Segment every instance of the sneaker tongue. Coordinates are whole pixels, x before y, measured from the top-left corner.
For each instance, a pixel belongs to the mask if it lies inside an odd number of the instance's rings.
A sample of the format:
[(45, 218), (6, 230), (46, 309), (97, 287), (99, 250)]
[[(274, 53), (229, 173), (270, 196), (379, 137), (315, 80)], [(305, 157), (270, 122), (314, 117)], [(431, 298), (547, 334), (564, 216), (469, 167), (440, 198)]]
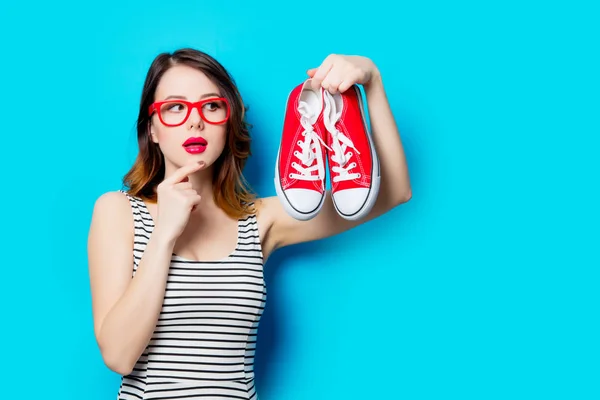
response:
[(318, 117), (318, 115), (314, 112), (315, 111), (310, 109), (310, 107), (308, 103), (303, 101), (299, 101), (298, 110), (300, 114), (306, 118), (311, 125), (315, 124)]
[(324, 122), (327, 129), (331, 131), (336, 129), (335, 126), (340, 118), (342, 113), (343, 103), (341, 102), (341, 98), (339, 94), (335, 95), (331, 95), (327, 90), (324, 93), (325, 108), (324, 113)]

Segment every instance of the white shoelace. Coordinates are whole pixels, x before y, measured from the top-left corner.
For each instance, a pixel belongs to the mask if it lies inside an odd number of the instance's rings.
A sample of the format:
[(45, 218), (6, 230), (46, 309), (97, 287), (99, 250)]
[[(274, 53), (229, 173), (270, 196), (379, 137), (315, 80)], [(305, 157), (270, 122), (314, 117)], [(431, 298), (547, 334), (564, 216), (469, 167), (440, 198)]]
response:
[(336, 128), (335, 125), (341, 116), (342, 110), (337, 110), (333, 95), (327, 91), (323, 91), (325, 104), (324, 109), (324, 122), (325, 126), (332, 138), (333, 155), (329, 158), (339, 166), (332, 166), (332, 170), (335, 174), (332, 178), (333, 182), (337, 182), (356, 179), (360, 177), (360, 173), (354, 173), (350, 170), (358, 165), (354, 162), (348, 163), (353, 154), (351, 151), (347, 152), (348, 148), (352, 149), (358, 154), (360, 154), (350, 139)]
[[(295, 151), (294, 154), (300, 161), (300, 163), (292, 162), (291, 166), (299, 172), (297, 173), (291, 173), (289, 178), (301, 180), (312, 181), (322, 180), (325, 176), (325, 172), (322, 155), (322, 151), (319, 142), (328, 148), (320, 136), (315, 131), (310, 121), (315, 117), (315, 110), (311, 110), (306, 102), (300, 100), (298, 110), (301, 115), (300, 122), (304, 129), (302, 133), (304, 140), (296, 142), (302, 151)], [(312, 174), (316, 169), (317, 175)]]

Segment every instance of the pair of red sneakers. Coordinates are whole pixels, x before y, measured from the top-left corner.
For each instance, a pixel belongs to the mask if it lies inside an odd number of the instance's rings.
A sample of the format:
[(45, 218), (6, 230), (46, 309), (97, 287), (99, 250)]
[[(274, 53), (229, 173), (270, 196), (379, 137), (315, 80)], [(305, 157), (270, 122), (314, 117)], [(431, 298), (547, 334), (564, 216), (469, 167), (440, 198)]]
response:
[(329, 172), (332, 200), (336, 210), (341, 217), (350, 220), (357, 220), (368, 214), (375, 202), (379, 188), (380, 174), (379, 161), (371, 135), (367, 126), (361, 93), (359, 87), (355, 85), (343, 93), (332, 94), (321, 88), (313, 90), (310, 79), (292, 89), (288, 98), (281, 142), (279, 149), (275, 171), (275, 185), (277, 194), (285, 209), (293, 218), (300, 220), (308, 220), (316, 216), (322, 208), (326, 195), (326, 167)]

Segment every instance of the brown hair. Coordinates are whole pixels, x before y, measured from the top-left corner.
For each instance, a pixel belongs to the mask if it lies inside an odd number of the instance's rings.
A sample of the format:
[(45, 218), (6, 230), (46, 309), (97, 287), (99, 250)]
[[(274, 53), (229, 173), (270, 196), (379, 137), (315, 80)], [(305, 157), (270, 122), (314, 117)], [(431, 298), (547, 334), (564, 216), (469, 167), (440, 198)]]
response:
[(216, 85), (220, 88), (222, 96), (228, 100), (231, 108), (230, 118), (227, 123), (227, 143), (221, 155), (214, 163), (213, 188), (215, 203), (229, 215), (234, 218), (241, 218), (256, 211), (253, 204), (254, 196), (241, 173), (251, 152), (250, 147), (251, 140), (249, 132), (251, 126), (245, 120), (246, 109), (232, 77), (219, 62), (207, 54), (195, 49), (185, 48), (171, 53), (161, 53), (155, 58), (150, 67), (143, 87), (137, 124), (137, 135), (139, 152), (134, 164), (122, 180), (130, 195), (142, 197), (154, 203), (157, 199), (155, 188), (164, 178), (165, 173), (163, 156), (158, 146), (150, 138), (150, 117), (148, 113), (149, 107), (154, 100), (155, 92), (162, 75), (170, 68), (176, 65), (184, 65), (192, 67), (202, 72)]

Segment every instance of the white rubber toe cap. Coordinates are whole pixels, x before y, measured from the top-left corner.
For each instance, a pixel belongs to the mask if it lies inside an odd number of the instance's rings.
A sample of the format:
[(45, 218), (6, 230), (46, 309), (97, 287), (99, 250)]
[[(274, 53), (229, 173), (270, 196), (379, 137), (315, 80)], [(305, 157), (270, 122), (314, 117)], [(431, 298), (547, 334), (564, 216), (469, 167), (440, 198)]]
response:
[(309, 214), (315, 212), (320, 206), (322, 202), (323, 198), (323, 194), (318, 192), (314, 190), (302, 189), (289, 189), (284, 191), (287, 199), (291, 207), (295, 209), (297, 212)]
[(365, 188), (356, 188), (352, 189), (348, 189), (339, 191), (333, 194), (333, 198), (336, 208), (343, 214), (349, 216), (357, 214), (364, 206), (367, 201), (369, 193), (369, 189)]

